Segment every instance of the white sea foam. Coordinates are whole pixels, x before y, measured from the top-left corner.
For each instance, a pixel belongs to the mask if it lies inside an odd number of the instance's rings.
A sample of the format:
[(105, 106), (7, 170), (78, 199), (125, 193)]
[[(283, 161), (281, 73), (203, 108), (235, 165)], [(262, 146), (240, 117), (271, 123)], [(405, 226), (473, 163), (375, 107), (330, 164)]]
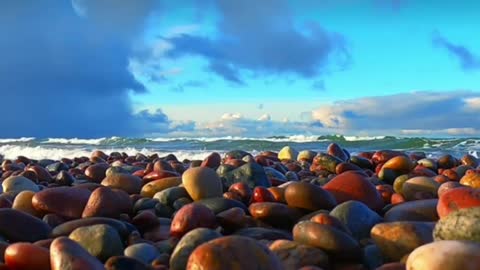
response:
[(188, 137), (166, 138), (162, 137), (154, 138), (148, 138), (148, 140), (155, 142), (166, 142), (178, 140), (193, 141), (211, 142), (222, 141), (244, 141), (248, 140), (259, 141), (284, 142), (314, 142), (318, 140), (318, 136), (294, 135), (288, 136), (275, 138), (271, 137), (270, 138), (258, 137), (244, 137), (236, 136), (214, 137)]
[(20, 138), (10, 138), (0, 139), (0, 143), (4, 144), (7, 143), (24, 142), (29, 142), (35, 140), (35, 138), (33, 137), (22, 137)]
[(43, 143), (50, 144), (69, 144), (78, 145), (82, 144), (87, 145), (98, 145), (107, 140), (111, 140), (120, 139), (120, 137), (115, 137), (107, 138), (103, 137), (103, 138), (90, 139), (72, 138), (49, 138), (45, 141), (41, 142)]
[[(93, 150), (94, 149), (78, 148), (69, 148), (53, 147), (37, 146), (33, 147), (29, 146), (9, 145), (2, 145), (0, 148), (0, 155), (3, 155), (7, 159), (14, 159), (18, 156), (22, 155), (34, 159), (51, 159), (58, 160), (62, 158), (70, 158), (84, 156), (90, 156)], [(174, 154), (179, 160), (188, 159), (198, 159), (202, 160), (214, 151), (198, 150), (162, 151), (155, 151), (144, 148), (124, 147), (126, 148), (94, 148), (100, 150), (101, 150), (108, 154), (112, 152), (124, 152), (129, 155), (133, 155), (140, 153), (147, 155), (158, 153), (160, 156), (170, 154)], [(226, 152), (224, 151), (217, 151), (222, 155)]]
[(346, 141), (364, 141), (379, 140), (383, 139), (387, 136), (342, 136), (344, 137)]

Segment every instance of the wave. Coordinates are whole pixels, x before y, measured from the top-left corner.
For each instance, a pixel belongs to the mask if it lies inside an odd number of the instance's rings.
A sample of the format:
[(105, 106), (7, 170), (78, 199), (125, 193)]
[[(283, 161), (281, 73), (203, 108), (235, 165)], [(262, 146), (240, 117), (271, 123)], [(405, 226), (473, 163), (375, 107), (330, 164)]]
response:
[[(200, 150), (195, 151), (193, 150), (163, 151), (159, 151), (151, 149), (131, 147), (115, 148), (68, 148), (56, 147), (34, 146), (3, 145), (2, 145), (0, 148), (0, 154), (4, 156), (7, 159), (14, 159), (20, 156), (26, 156), (32, 159), (40, 160), (41, 159), (48, 159), (59, 160), (62, 158), (66, 158), (83, 157), (81, 156), (89, 157), (94, 150), (101, 150), (108, 154), (112, 152), (124, 152), (130, 155), (134, 155), (138, 153), (141, 153), (145, 155), (151, 155), (155, 153), (159, 154), (160, 156), (170, 154), (174, 154), (179, 160), (188, 159), (192, 160), (197, 159), (202, 160), (214, 151)], [(226, 151), (216, 151), (223, 155)]]
[(33, 141), (36, 139), (33, 137), (23, 137), (19, 138), (10, 138), (0, 139), (0, 144), (10, 143), (23, 142), (28, 142)]
[[(102, 143), (102, 142), (106, 140), (106, 138), (90, 139), (85, 139), (73, 138), (69, 139), (65, 138), (48, 138), (47, 140), (42, 142), (42, 143), (49, 144), (81, 144), (94, 145), (98, 145)], [(111, 138), (115, 138), (117, 137), (113, 137)]]

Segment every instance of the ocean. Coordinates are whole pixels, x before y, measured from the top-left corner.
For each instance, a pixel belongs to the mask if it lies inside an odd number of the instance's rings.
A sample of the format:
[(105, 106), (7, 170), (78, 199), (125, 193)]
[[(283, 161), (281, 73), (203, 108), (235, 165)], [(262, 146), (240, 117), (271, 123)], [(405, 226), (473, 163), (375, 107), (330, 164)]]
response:
[(437, 157), (444, 154), (451, 154), (459, 158), (468, 153), (478, 157), (480, 150), (480, 138), (439, 138), (383, 136), (367, 137), (333, 135), (321, 136), (311, 136), (298, 135), (294, 136), (284, 136), (261, 138), (228, 137), (210, 138), (127, 138), (117, 137), (90, 139), (70, 138), (48, 138), (44, 139), (32, 138), (0, 139), (0, 154), (6, 158), (13, 159), (20, 155), (35, 159), (59, 159), (65, 157), (70, 158), (82, 156), (89, 156), (92, 151), (98, 149), (109, 153), (115, 151), (124, 152), (130, 155), (138, 153), (149, 154), (156, 153), (160, 155), (174, 153), (179, 160), (188, 159), (202, 159), (215, 150), (221, 154), (230, 150), (241, 149), (254, 154), (266, 150), (277, 151), (287, 145), (299, 150), (325, 151), (329, 143), (335, 142), (353, 154), (363, 151), (369, 151), (386, 149), (410, 151), (424, 151), (431, 157)]

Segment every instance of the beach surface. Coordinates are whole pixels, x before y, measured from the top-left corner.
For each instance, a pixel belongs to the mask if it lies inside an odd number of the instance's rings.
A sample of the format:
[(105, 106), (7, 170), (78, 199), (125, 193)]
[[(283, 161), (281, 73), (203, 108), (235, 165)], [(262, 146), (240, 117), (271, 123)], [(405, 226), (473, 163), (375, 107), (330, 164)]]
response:
[(0, 269), (210, 269), (385, 269), (480, 269), (480, 231), (477, 225), (480, 221), (480, 163), (477, 154), (479, 140), (472, 138), (431, 139), (427, 138), (318, 136), (292, 136), (257, 139), (251, 138), (151, 139), (103, 138), (95, 139), (25, 138), (0, 140), (1, 183), (0, 206)]

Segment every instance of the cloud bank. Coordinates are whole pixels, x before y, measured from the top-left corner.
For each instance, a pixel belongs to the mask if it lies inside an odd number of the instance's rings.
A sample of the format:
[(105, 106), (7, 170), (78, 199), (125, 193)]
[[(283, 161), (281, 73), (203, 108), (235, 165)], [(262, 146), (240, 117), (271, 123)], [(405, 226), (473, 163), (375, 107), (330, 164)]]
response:
[(132, 44), (143, 31), (145, 20), (155, 7), (155, 0), (74, 0), (74, 2), (50, 0), (45, 1), (27, 0), (23, 1), (0, 1), (0, 33), (2, 37), (0, 44), (0, 93), (3, 101), (0, 112), (3, 116), (1, 137), (25, 136), (50, 137), (99, 137), (111, 135), (132, 135), (142, 133), (141, 127), (135, 124), (136, 118), (132, 116), (131, 103), (128, 97), (129, 92), (140, 93), (146, 92), (145, 87), (135, 79), (128, 69), (128, 60), (131, 53)]

